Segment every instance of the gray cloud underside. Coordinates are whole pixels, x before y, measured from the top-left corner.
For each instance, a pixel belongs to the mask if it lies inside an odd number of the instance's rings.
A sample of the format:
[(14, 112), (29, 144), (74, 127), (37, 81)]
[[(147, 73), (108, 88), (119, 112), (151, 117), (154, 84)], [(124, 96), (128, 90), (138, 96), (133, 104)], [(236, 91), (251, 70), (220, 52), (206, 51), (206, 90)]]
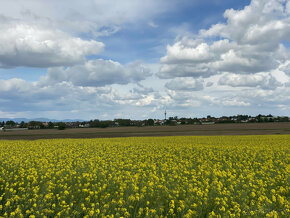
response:
[(274, 89), (282, 85), (282, 84), (275, 79), (271, 74), (267, 73), (258, 73), (254, 74), (246, 75), (232, 74), (228, 74), (224, 75), (219, 79), (218, 83), (221, 85), (226, 85), (234, 87), (258, 87), (264, 89)]
[(49, 68), (47, 75), (40, 80), (44, 84), (51, 84), (64, 81), (70, 82), (77, 86), (91, 86), (96, 87), (108, 85), (113, 84), (126, 84), (143, 80), (148, 77), (152, 75), (149, 69), (140, 62), (135, 62), (124, 66), (117, 62), (110, 60), (96, 59), (98, 60), (90, 60), (81, 65), (76, 65), (72, 67), (64, 68)]
[(199, 91), (203, 89), (203, 81), (199, 79), (187, 78), (176, 78), (166, 83), (165, 86), (168, 89), (173, 90), (190, 91)]

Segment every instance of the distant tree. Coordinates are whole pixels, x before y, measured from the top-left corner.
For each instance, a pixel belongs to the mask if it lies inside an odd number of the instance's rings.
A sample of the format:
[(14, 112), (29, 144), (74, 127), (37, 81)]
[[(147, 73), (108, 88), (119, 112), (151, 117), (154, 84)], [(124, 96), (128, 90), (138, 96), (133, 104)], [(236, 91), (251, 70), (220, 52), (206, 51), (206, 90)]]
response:
[(8, 121), (6, 121), (6, 125), (12, 127), (16, 125), (16, 123), (14, 121), (10, 120)]
[(248, 120), (248, 115), (237, 115), (237, 122), (240, 123), (241, 121), (245, 121)]
[(184, 123), (187, 124), (194, 124), (194, 122), (192, 118), (184, 118)]
[(61, 122), (57, 123), (57, 129), (60, 130), (64, 130), (66, 128), (66, 124), (64, 122)]
[(176, 120), (172, 119), (168, 120), (166, 120), (165, 125), (169, 125), (173, 126), (177, 124)]
[(147, 121), (147, 125), (152, 126), (154, 125), (154, 120), (152, 119), (148, 119)]
[(102, 121), (100, 122), (98, 127), (102, 128), (106, 128), (110, 126), (112, 126), (112, 121)]
[(54, 128), (54, 123), (50, 122), (48, 122), (47, 128), (51, 129)]
[(30, 121), (27, 125), (28, 128), (31, 129), (37, 129), (44, 128), (44, 126), (42, 122), (38, 121)]
[(266, 116), (259, 114), (256, 118), (258, 122), (264, 122), (266, 121), (262, 118)]
[[(188, 119), (186, 118), (181, 118), (179, 119), (181, 123), (179, 124), (183, 125), (188, 124)], [(190, 117), (190, 119), (191, 119), (191, 118)]]
[(92, 127), (100, 127), (101, 123), (98, 119), (93, 120), (89, 121), (89, 126)]
[(289, 122), (289, 118), (287, 117), (278, 117), (278, 121), (281, 122)]
[(27, 123), (26, 123), (23, 121), (22, 120), (19, 127), (22, 128), (27, 128)]
[(81, 124), (82, 125), (84, 125), (88, 123), (86, 121), (82, 121)]
[(187, 124), (196, 124), (200, 123), (199, 119), (197, 118), (189, 118), (186, 120)]
[(93, 128), (106, 128), (110, 126), (113, 126), (114, 125), (114, 121), (109, 120), (101, 121), (97, 119), (89, 121), (89, 126)]

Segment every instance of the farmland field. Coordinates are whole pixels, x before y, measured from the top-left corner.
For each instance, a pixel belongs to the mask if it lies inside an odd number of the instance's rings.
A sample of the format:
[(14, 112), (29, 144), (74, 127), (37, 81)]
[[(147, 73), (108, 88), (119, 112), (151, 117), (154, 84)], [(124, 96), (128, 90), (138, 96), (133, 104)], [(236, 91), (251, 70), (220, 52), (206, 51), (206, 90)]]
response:
[(278, 123), (243, 123), (225, 124), (203, 125), (189, 125), (167, 126), (157, 126), (135, 127), (122, 127), (100, 128), (69, 128), (64, 130), (50, 129), (29, 130), (19, 131), (5, 131), (7, 132), (0, 131), (0, 139), (15, 140), (19, 140), (26, 139), (30, 140), (41, 139), (64, 138), (96, 138), (119, 137), (161, 136), (174, 136), (209, 135), (259, 135), (290, 134), (290, 122)]
[(290, 215), (289, 191), (290, 135), (257, 135), (253, 136), (190, 136), (126, 138), (96, 139), (60, 139), (25, 141), (0, 141), (0, 217), (45, 217), (80, 217), (84, 216), (93, 217), (184, 217), (205, 216), (214, 217), (223, 216), (286, 217)]

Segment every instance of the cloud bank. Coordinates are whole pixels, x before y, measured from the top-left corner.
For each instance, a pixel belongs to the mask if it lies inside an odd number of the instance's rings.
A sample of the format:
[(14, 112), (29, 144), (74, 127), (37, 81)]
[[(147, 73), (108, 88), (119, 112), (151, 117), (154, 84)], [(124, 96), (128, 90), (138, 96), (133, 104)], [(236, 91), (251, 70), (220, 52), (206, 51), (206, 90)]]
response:
[[(0, 10), (0, 113), (8, 116), (12, 114), (30, 117), (43, 116), (60, 119), (65, 118), (81, 118), (85, 119), (96, 118), (111, 119), (115, 117), (142, 118), (162, 118), (165, 106), (171, 115), (188, 116), (202, 116), (207, 115), (275, 113), (290, 114), (290, 53), (289, 49), (290, 37), (290, 1), (280, 0), (252, 0), (250, 4), (241, 9), (227, 9), (224, 13), (224, 21), (214, 23), (211, 27), (199, 30), (194, 33), (179, 34), (173, 41), (166, 39), (167, 46), (159, 61), (148, 63), (141, 60), (132, 60), (125, 63), (102, 54), (108, 45), (102, 40), (123, 30), (133, 29), (143, 34), (149, 34), (135, 26), (150, 27), (150, 31), (158, 31), (162, 23), (155, 21), (158, 16), (169, 12), (179, 5), (176, 1), (124, 1), (120, 2), (104, 1), (41, 1), (29, 0), (27, 1), (7, 1)], [(5, 73), (20, 67), (28, 69), (37, 68), (45, 73), (36, 81), (29, 81), (26, 77), (5, 79), (1, 78)]]
[(225, 11), (224, 16), (226, 23), (220, 23), (212, 25), (209, 29), (200, 30), (199, 33), (192, 37), (185, 37), (176, 40), (174, 44), (168, 46), (166, 55), (160, 59), (162, 66), (158, 74), (159, 78), (193, 77), (207, 77), (226, 72), (234, 74), (253, 74), (263, 72), (270, 72), (279, 68), (279, 66), (289, 59), (289, 52), (283, 42), (290, 41), (290, 25), (289, 2), (285, 5), (285, 1), (269, 1), (253, 0), (250, 5), (241, 10), (230, 9)]

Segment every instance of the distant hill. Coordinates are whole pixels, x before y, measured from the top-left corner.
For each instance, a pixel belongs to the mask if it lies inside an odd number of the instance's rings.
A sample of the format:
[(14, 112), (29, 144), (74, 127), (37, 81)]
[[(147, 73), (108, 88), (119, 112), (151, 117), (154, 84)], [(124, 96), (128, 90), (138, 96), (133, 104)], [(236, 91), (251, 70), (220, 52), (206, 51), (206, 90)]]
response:
[(68, 119), (60, 120), (44, 118), (35, 118), (31, 119), (23, 118), (0, 118), (0, 122), (4, 121), (5, 122), (11, 120), (15, 122), (19, 123), (23, 121), (27, 123), (28, 122), (33, 121), (50, 122), (75, 122), (79, 121), (81, 122), (85, 120), (77, 119)]

